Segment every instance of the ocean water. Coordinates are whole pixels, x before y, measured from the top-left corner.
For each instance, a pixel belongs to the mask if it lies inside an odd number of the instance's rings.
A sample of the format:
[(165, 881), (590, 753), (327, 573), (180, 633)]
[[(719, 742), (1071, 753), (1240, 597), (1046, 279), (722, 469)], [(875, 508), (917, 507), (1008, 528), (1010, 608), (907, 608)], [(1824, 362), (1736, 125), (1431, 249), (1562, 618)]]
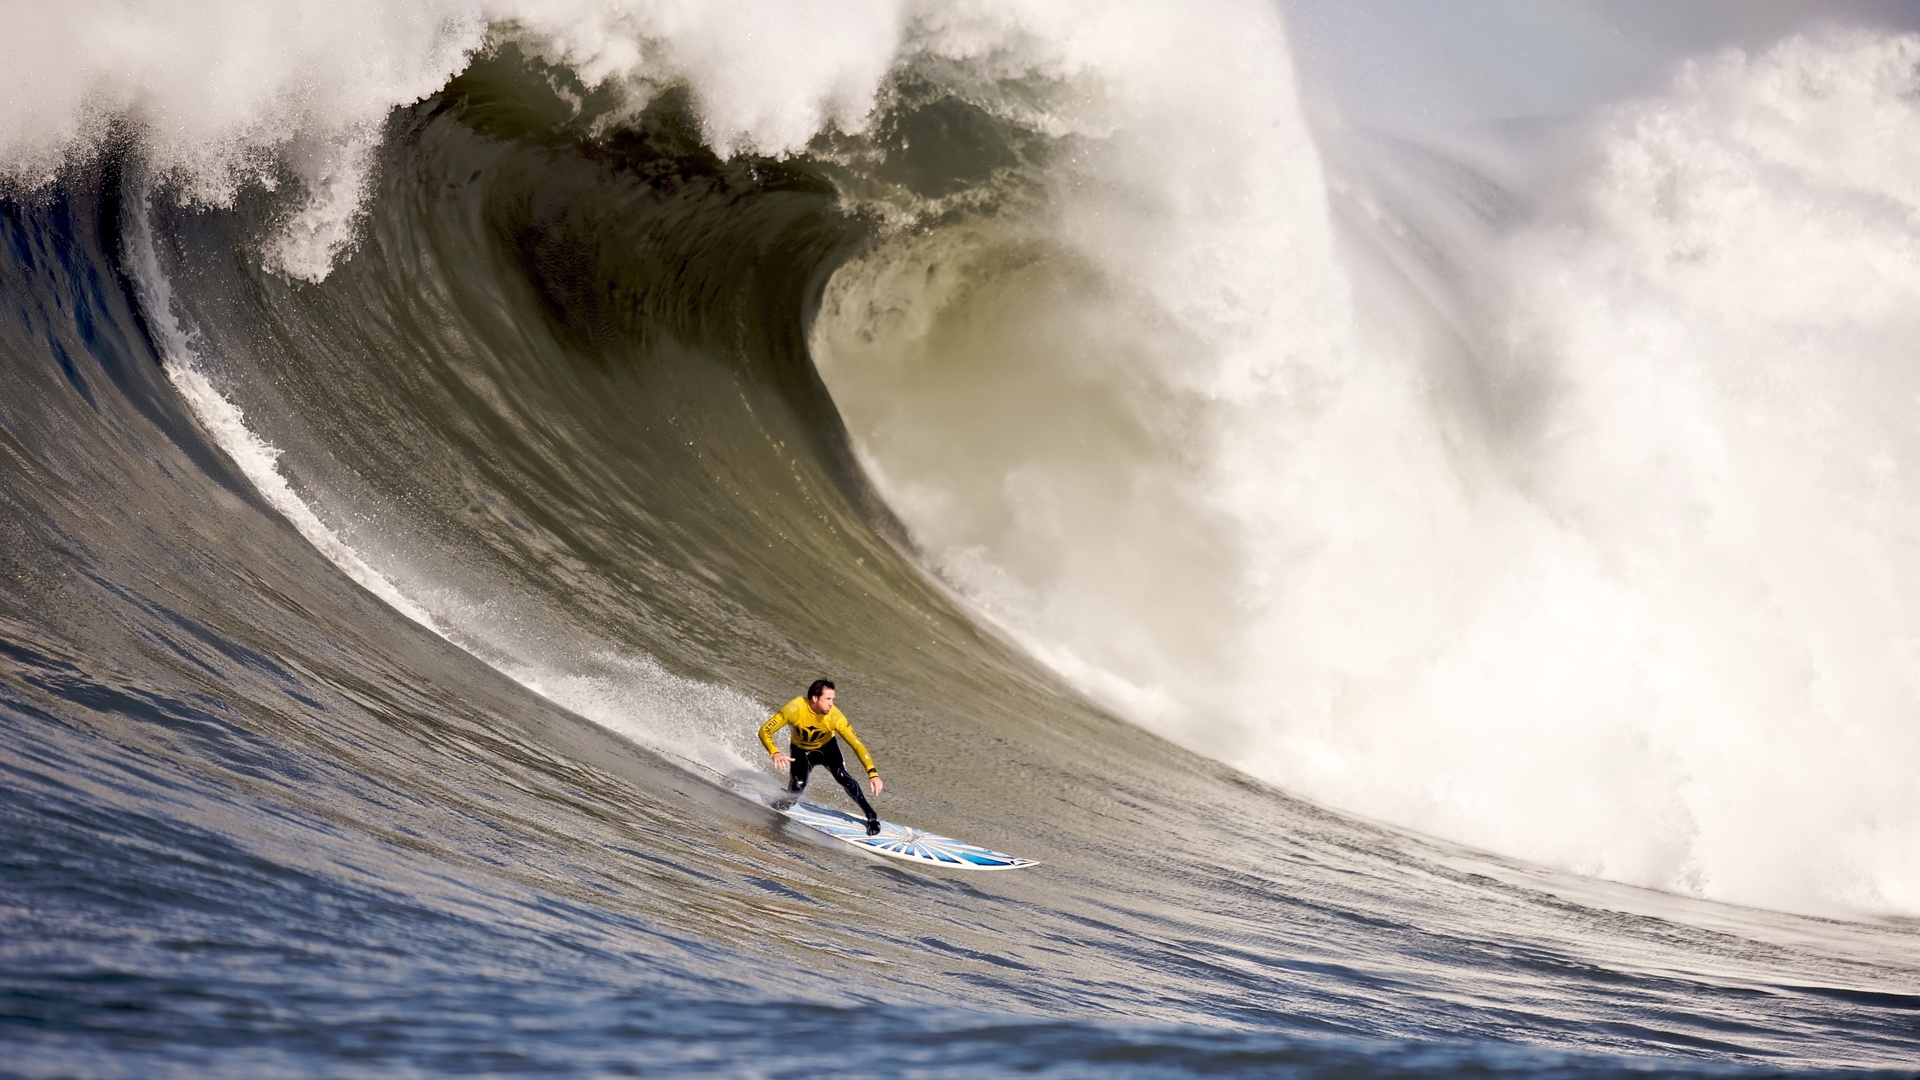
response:
[[(0, 20), (0, 688), (0, 1073), (24, 1076), (802, 1075), (1761, 1076), (1920, 1070), (1920, 518), (1912, 498), (1920, 455), (1920, 46), (1896, 8), (1703, 5), (1684, 18), (1648, 8), (1286, 4), (685, 4), (612, 0), (247, 5), (185, 2), (134, 8), (29, 6)], [(817, 675), (828, 675), (887, 779), (882, 815), (1042, 861), (1021, 872), (962, 875), (871, 858), (779, 817), (756, 725)]]

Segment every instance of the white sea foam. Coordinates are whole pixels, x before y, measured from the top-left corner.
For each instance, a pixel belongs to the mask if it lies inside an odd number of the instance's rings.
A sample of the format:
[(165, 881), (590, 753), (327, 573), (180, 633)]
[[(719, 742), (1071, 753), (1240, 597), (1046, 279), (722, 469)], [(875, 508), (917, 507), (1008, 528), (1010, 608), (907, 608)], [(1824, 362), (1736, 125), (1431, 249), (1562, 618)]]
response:
[(1825, 37), (1699, 62), (1662, 98), (1620, 108), (1597, 125), (1566, 195), (1524, 234), (1451, 259), (1500, 268), (1465, 316), (1482, 348), (1466, 357), (1409, 301), (1335, 259), (1314, 153), (1283, 71), (1278, 31), (1174, 23), (1132, 36), (1084, 30), (1112, 47), (1085, 72), (1113, 130), (1058, 178), (1053, 219), (901, 240), (840, 272), (815, 333), (823, 369), (882, 488), (946, 574), (1051, 663), (1127, 715), (1260, 776), (1359, 812), (1581, 872), (1736, 901), (1815, 912), (1920, 912), (1920, 724), (1920, 514), (1913, 510), (1920, 396), (1920, 130), (1914, 38)]

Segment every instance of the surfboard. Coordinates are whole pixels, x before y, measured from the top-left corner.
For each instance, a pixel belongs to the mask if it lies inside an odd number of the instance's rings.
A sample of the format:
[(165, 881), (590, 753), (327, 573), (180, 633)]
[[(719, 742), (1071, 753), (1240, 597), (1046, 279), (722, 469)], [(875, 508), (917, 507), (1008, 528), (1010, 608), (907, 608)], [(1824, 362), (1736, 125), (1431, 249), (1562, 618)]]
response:
[(867, 836), (865, 819), (840, 810), (803, 803), (798, 803), (782, 812), (788, 817), (850, 844), (890, 857), (921, 864), (962, 869), (991, 870), (1017, 869), (1039, 865), (1036, 861), (1008, 855), (963, 841), (926, 832), (899, 824), (883, 821), (878, 835)]

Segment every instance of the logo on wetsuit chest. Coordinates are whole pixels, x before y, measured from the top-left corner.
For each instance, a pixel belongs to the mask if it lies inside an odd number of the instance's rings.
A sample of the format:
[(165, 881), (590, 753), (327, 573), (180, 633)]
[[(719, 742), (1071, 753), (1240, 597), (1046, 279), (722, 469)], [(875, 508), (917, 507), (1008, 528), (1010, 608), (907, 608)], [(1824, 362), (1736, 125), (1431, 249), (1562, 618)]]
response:
[(824, 724), (819, 725), (794, 723), (794, 741), (804, 749), (819, 749), (834, 738), (836, 733), (831, 726)]

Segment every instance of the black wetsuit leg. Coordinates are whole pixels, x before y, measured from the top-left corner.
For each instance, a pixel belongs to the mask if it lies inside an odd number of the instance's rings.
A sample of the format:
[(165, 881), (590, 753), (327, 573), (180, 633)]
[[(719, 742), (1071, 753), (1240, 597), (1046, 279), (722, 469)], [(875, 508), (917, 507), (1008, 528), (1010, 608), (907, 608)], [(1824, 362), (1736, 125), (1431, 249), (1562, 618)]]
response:
[(869, 822), (878, 821), (877, 814), (865, 796), (857, 782), (846, 769), (837, 737), (816, 750), (804, 750), (790, 746), (790, 791), (797, 793), (804, 792), (811, 769), (816, 765), (826, 768), (834, 778), (860, 808)]

